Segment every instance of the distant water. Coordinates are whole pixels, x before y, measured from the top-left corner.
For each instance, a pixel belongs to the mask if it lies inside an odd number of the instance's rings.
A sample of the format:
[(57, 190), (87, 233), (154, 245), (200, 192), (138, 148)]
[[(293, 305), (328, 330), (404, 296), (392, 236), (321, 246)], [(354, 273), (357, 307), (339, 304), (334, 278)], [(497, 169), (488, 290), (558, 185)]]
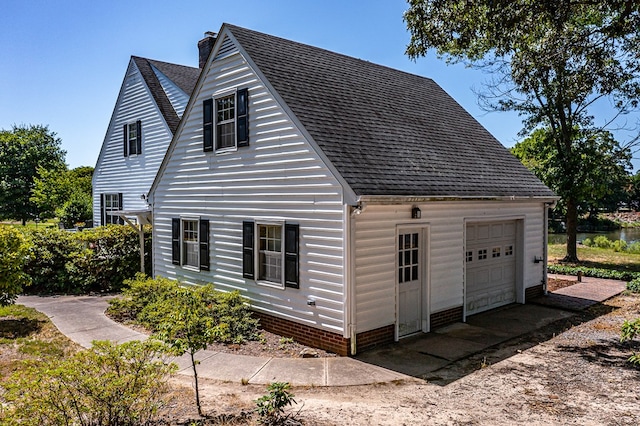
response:
[[(592, 239), (597, 236), (602, 235), (613, 241), (619, 240), (623, 240), (628, 243), (631, 243), (636, 241), (640, 241), (640, 228), (624, 228), (619, 230), (613, 231), (594, 233), (577, 233), (577, 240), (581, 241), (587, 238)], [(566, 243), (566, 234), (549, 234), (549, 243), (556, 244), (562, 244)]]

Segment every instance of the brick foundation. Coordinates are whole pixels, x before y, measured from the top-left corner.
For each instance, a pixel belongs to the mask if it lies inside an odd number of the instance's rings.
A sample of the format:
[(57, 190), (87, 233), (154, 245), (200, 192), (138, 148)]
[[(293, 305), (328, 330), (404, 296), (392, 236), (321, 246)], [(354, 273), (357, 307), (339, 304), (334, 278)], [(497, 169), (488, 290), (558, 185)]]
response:
[(342, 356), (348, 356), (350, 347), (350, 339), (344, 337), (339, 334), (319, 329), (285, 319), (254, 311), (254, 315), (259, 318), (261, 327), (265, 330), (286, 337), (290, 337), (302, 344), (315, 347), (338, 354)]
[(451, 309), (431, 314), (430, 317), (430, 327), (432, 331), (440, 327), (453, 323), (458, 322), (462, 322), (463, 318), (463, 307), (459, 306)]
[(371, 349), (377, 346), (392, 343), (395, 341), (395, 326), (392, 324), (387, 326), (372, 330), (356, 334), (356, 348), (358, 353)]
[(531, 287), (525, 289), (525, 303), (529, 301), (530, 299), (541, 296), (544, 294), (544, 288), (542, 284), (539, 285)]

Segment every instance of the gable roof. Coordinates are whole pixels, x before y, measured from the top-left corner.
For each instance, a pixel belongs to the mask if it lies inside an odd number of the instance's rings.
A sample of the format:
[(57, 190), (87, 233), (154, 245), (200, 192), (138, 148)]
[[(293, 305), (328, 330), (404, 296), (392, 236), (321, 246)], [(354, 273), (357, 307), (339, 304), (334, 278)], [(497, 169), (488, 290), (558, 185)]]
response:
[(200, 74), (201, 69), (191, 67), (163, 62), (135, 56), (131, 56), (139, 70), (170, 130), (172, 134), (176, 131), (180, 118), (178, 114), (173, 107), (156, 74), (153, 70), (152, 66), (156, 68), (180, 88), (187, 96), (191, 95)]
[(512, 155), (463, 108), (432, 80), (318, 48), (224, 23), (220, 35), (227, 29), (299, 121), (357, 196), (475, 197), (525, 197), (556, 198), (554, 194)]

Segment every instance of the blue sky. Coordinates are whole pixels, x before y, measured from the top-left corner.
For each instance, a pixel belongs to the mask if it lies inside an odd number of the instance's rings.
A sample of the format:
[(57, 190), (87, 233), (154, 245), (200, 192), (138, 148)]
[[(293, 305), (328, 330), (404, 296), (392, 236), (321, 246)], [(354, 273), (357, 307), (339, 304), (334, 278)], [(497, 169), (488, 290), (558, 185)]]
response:
[(0, 129), (10, 129), (13, 124), (45, 124), (61, 138), (68, 166), (95, 165), (125, 72), (131, 55), (192, 66), (198, 63), (197, 43), (206, 31), (218, 31), (222, 23), (226, 22), (334, 51), (434, 79), (508, 148), (515, 143), (522, 123), (517, 115), (509, 113), (486, 113), (479, 108), (472, 88), (479, 89), (486, 78), (481, 72), (465, 68), (461, 65), (448, 66), (433, 55), (411, 62), (404, 53), (410, 38), (401, 16), (408, 6), (405, 0), (344, 0), (340, 1), (280, 0), (185, 0), (181, 1), (149, 0), (3, 0), (3, 21), (0, 30)]

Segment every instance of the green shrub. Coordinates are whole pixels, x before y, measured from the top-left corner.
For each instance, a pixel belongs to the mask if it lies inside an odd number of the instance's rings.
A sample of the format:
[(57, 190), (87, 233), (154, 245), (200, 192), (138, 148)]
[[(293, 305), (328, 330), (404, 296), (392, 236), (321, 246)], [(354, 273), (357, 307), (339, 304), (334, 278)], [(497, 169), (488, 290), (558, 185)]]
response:
[(14, 303), (17, 296), (22, 290), (24, 286), (30, 285), (31, 280), (24, 270), (28, 259), (29, 249), (29, 244), (27, 240), (21, 232), (13, 227), (0, 225), (0, 306), (5, 306)]
[(258, 337), (258, 320), (254, 318), (248, 304), (238, 291), (228, 292), (215, 292), (215, 303), (212, 307), (216, 325), (213, 330), (216, 340), (220, 342), (228, 342), (241, 343), (248, 340), (256, 340)]
[(108, 313), (117, 319), (125, 321), (129, 320), (134, 321), (146, 327), (152, 331), (158, 331), (163, 323), (174, 313), (176, 304), (180, 303), (179, 298), (185, 298), (193, 292), (204, 310), (202, 314), (210, 317), (211, 323), (209, 333), (214, 337), (212, 341), (226, 343), (241, 343), (247, 340), (254, 340), (258, 338), (258, 320), (254, 318), (248, 304), (238, 291), (230, 292), (215, 291), (212, 285), (188, 287), (183, 288), (178, 281), (168, 279), (162, 277), (150, 278), (138, 273), (134, 279), (125, 281), (122, 297), (113, 299), (109, 303)]
[(628, 282), (626, 288), (630, 291), (634, 293), (640, 293), (640, 278), (636, 278)]
[(593, 247), (608, 249), (612, 247), (613, 242), (606, 237), (607, 236), (600, 235), (593, 238)]
[(634, 241), (634, 242), (628, 245), (626, 251), (629, 253), (636, 254), (640, 254), (640, 241)]
[(32, 278), (32, 286), (27, 290), (32, 293), (69, 293), (74, 292), (65, 267), (70, 257), (83, 248), (79, 241), (75, 238), (75, 234), (55, 228), (29, 228), (24, 230), (30, 241), (30, 252), (28, 261), (25, 267), (25, 272)]
[[(621, 332), (621, 342), (629, 341), (634, 339), (640, 332), (640, 318), (631, 321), (625, 320)], [(640, 366), (640, 353), (634, 352), (627, 361), (631, 362), (633, 364)]]
[(76, 226), (76, 224), (81, 223), (83, 227), (85, 223), (91, 221), (93, 216), (92, 209), (92, 198), (90, 193), (75, 192), (71, 196), (63, 205), (60, 209), (56, 210), (56, 215), (65, 228), (72, 228)]
[(160, 277), (153, 279), (141, 273), (137, 273), (133, 279), (125, 280), (123, 286), (121, 297), (110, 299), (107, 311), (111, 316), (119, 321), (136, 321), (153, 331), (157, 326), (157, 314), (154, 310), (157, 303), (161, 303), (171, 298), (179, 286), (177, 281)]
[(549, 264), (547, 267), (548, 272), (551, 273), (569, 275), (577, 275), (579, 271), (584, 276), (608, 279), (612, 279), (624, 281), (630, 281), (640, 277), (640, 273), (627, 271), (622, 271), (610, 269), (592, 268), (581, 266), (574, 266), (555, 264)]
[(259, 422), (263, 424), (272, 425), (281, 425), (286, 424), (289, 419), (293, 419), (298, 413), (292, 413), (286, 414), (285, 409), (287, 406), (291, 406), (296, 403), (294, 396), (290, 391), (290, 383), (275, 382), (268, 385), (267, 389), (268, 393), (255, 401), (257, 406), (256, 411), (259, 417)]
[[(29, 290), (34, 293), (82, 293), (90, 291), (116, 291), (121, 288), (124, 280), (131, 278), (140, 270), (139, 239), (137, 232), (128, 226), (111, 225), (77, 232), (70, 232), (54, 228), (34, 228), (25, 230), (31, 243), (29, 259), (25, 267), (25, 272), (32, 278), (33, 284)], [(145, 229), (145, 266), (150, 269), (150, 252), (151, 246), (150, 229)]]
[(150, 340), (144, 342), (134, 341), (118, 345), (108, 342), (94, 342), (92, 349), (79, 352), (65, 360), (50, 364), (32, 363), (13, 375), (2, 385), (5, 389), (4, 399), (8, 403), (0, 417), (2, 424), (13, 425), (132, 425), (146, 424), (154, 420), (158, 410), (165, 402), (168, 392), (167, 379), (176, 369), (175, 365), (170, 365), (161, 360), (166, 356), (166, 347), (159, 342)]
[(585, 238), (582, 242), (582, 244), (586, 246), (591, 247), (593, 246), (593, 241), (589, 238)]
[(611, 247), (614, 251), (615, 252), (623, 252), (627, 251), (627, 247), (628, 247), (627, 243), (623, 240), (617, 240), (612, 242)]

